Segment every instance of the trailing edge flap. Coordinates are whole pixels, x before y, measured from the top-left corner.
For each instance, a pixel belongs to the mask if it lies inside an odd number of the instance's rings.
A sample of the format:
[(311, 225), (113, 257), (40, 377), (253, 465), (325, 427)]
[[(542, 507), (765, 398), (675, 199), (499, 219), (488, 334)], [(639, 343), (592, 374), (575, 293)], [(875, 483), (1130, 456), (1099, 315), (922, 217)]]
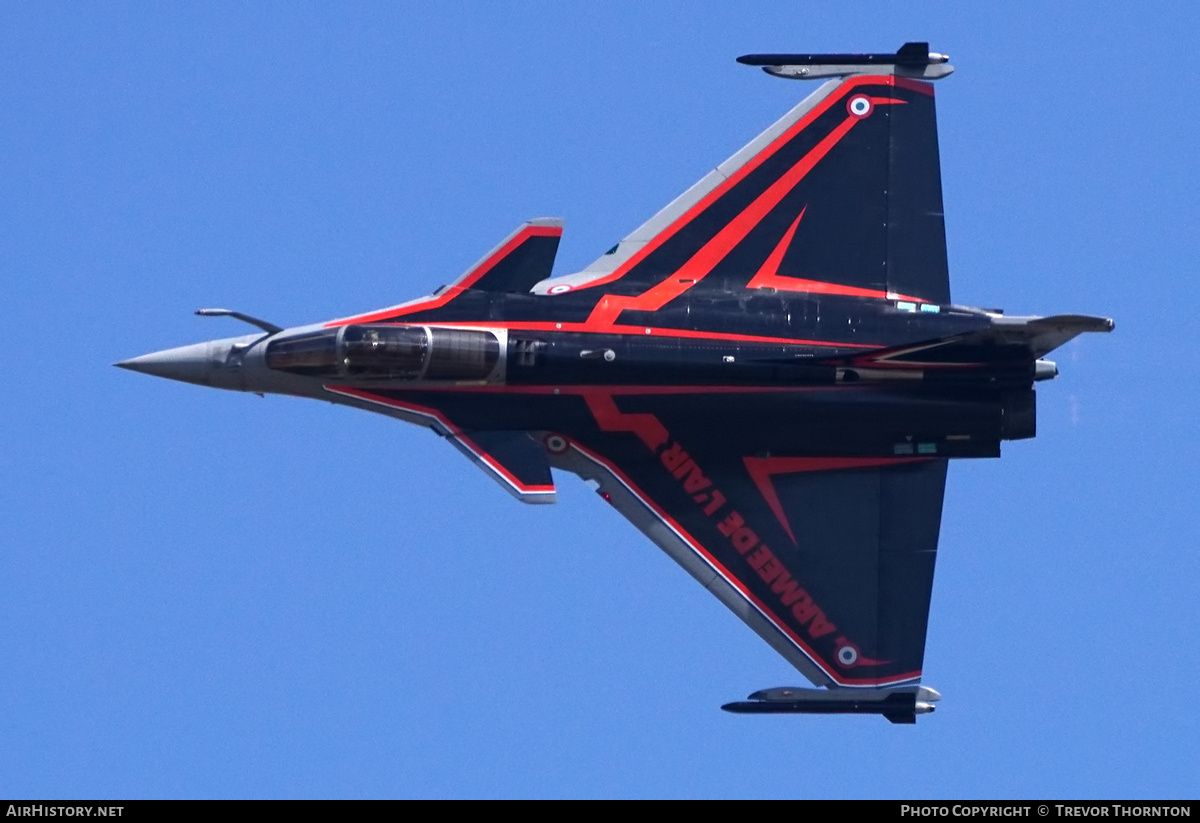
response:
[(961, 364), (979, 362), (1031, 362), (1040, 358), (1082, 333), (1113, 331), (1113, 319), (1081, 315), (1060, 315), (1049, 317), (993, 317), (990, 326), (980, 330), (937, 340), (907, 345), (864, 355), (864, 360), (906, 363)]
[(555, 490), (548, 460), (543, 447), (528, 434), (521, 431), (459, 431), (447, 435), (464, 454), (514, 496), (526, 503), (555, 503)]
[(522, 224), (451, 285), (438, 292), (439, 296), (448, 291), (460, 292), (468, 289), (493, 292), (526, 293), (538, 282), (550, 277), (563, 229), (563, 221), (558, 218), (538, 218)]

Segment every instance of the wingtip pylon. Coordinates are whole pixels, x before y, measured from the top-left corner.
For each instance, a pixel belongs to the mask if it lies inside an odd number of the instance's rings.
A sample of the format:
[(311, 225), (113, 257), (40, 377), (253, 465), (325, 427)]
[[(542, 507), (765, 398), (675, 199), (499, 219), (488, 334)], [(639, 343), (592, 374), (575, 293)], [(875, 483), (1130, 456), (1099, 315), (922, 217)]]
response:
[(889, 74), (925, 80), (935, 80), (950, 75), (954, 70), (948, 63), (949, 55), (929, 51), (928, 42), (906, 42), (895, 53), (823, 54), (782, 54), (774, 53), (742, 55), (736, 58), (739, 63), (760, 67), (770, 75), (787, 79), (821, 79), (859, 74)]
[(817, 689), (785, 687), (760, 690), (751, 694), (747, 700), (726, 704), (721, 707), (724, 711), (741, 714), (881, 714), (892, 723), (909, 724), (915, 723), (916, 715), (931, 713), (936, 709), (935, 703), (941, 699), (940, 693), (931, 688), (919, 685), (898, 688), (868, 689), (847, 688)]

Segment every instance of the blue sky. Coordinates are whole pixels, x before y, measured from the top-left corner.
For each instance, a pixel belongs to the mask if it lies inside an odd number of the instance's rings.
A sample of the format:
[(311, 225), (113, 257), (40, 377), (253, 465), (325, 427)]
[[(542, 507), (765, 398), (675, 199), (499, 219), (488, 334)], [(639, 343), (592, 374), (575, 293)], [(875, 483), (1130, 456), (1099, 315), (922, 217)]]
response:
[[(0, 797), (1195, 797), (1200, 776), (1197, 464), (1200, 160), (1196, 135), (1195, 10), (1184, 4), (609, 4), (6, 4), (0, 8), (0, 284), (8, 387), (0, 422)], [(1056, 354), (1063, 376), (1039, 387), (1039, 438), (1006, 445), (1004, 459), (951, 466), (926, 659), (925, 681), (945, 694), (938, 714), (902, 728), (875, 718), (735, 717), (717, 707), (761, 687), (801, 683), (797, 673), (577, 479), (562, 476), (557, 507), (522, 507), (428, 431), (328, 404), (205, 390), (112, 369), (110, 363), (145, 352), (242, 332), (235, 322), (193, 317), (198, 306), (229, 306), (288, 326), (393, 304), (448, 282), (525, 218), (566, 217), (557, 273), (576, 271), (739, 147), (811, 90), (732, 62), (746, 51), (890, 51), (908, 39), (927, 39), (958, 68), (937, 87), (952, 288), (956, 301), (1022, 313), (1112, 315), (1117, 332), (1078, 340)]]

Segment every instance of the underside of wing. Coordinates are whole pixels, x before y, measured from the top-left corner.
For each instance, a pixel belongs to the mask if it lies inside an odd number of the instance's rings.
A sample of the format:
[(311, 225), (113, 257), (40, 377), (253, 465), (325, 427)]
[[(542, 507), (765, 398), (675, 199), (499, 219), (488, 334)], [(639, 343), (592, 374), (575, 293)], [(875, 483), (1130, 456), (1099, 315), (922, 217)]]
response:
[(588, 398), (596, 425), (559, 438), (552, 464), (599, 483), (599, 492), (813, 682), (820, 685), (874, 687), (913, 683), (920, 679), (946, 472), (946, 460), (933, 459), (789, 457), (749, 452), (718, 429), (689, 425), (686, 413), (657, 398), (599, 397)]
[[(580, 387), (546, 392), (360, 390), (328, 387), (347, 401), (430, 426), (449, 438), (523, 501), (552, 493), (547, 464), (596, 482), (599, 493), (815, 684), (826, 686), (873, 688), (915, 683), (920, 680), (946, 470), (945, 459), (869, 448), (903, 419), (903, 405), (871, 406), (871, 394), (817, 390), (755, 394), (688, 389), (664, 392)], [(816, 419), (846, 420), (847, 431), (805, 424)]]

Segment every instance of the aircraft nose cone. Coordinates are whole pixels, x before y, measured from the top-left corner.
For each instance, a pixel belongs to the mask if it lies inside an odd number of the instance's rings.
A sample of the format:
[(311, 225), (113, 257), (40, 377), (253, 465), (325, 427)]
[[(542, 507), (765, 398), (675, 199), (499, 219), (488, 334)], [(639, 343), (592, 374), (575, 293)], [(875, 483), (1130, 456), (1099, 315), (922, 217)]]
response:
[(159, 377), (204, 385), (211, 385), (214, 362), (211, 349), (211, 344), (206, 342), (150, 353), (113, 364), (118, 367)]

